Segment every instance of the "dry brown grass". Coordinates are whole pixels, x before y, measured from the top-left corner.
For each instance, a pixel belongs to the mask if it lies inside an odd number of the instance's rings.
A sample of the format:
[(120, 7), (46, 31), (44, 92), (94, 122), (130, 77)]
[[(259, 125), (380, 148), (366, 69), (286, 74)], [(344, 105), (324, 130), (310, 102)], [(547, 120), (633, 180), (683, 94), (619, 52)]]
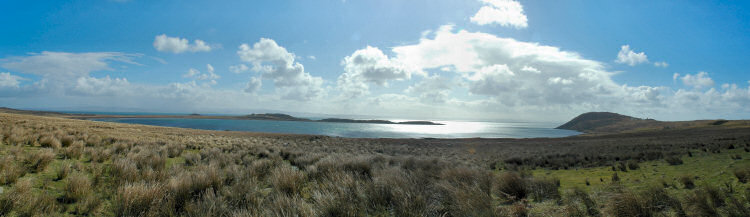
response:
[(66, 201), (70, 202), (74, 202), (85, 198), (92, 193), (92, 184), (91, 180), (87, 175), (80, 173), (75, 173), (67, 178), (67, 183), (65, 189), (65, 193), (64, 197)]
[(305, 180), (305, 174), (289, 166), (282, 166), (274, 169), (269, 177), (269, 182), (273, 185), (274, 189), (286, 194), (291, 195), (295, 195), (299, 194)]
[(47, 148), (43, 148), (33, 153), (25, 159), (24, 164), (33, 172), (39, 172), (44, 170), (47, 166), (50, 163), (54, 160), (56, 155), (52, 149)]
[(15, 157), (9, 156), (4, 157), (0, 158), (0, 184), (10, 184), (15, 182), (19, 178), (25, 175), (26, 170), (19, 162), (20, 160)]
[(51, 148), (58, 149), (62, 147), (62, 145), (60, 141), (58, 139), (51, 135), (45, 135), (47, 136), (43, 136), (39, 141), (39, 142), (42, 147), (46, 147)]
[[(494, 163), (496, 169), (514, 166), (506, 162), (507, 156), (521, 156), (516, 160), (510, 160), (517, 168), (548, 163), (549, 168), (576, 167), (578, 160), (587, 157), (592, 165), (602, 162), (636, 162), (646, 159), (661, 159), (664, 155), (635, 152), (646, 139), (633, 139), (622, 145), (607, 144), (609, 137), (512, 140), (487, 140), (477, 139), (455, 140), (350, 139), (315, 136), (275, 135), (166, 128), (27, 116), (15, 116), (0, 113), (0, 123), (14, 123), (13, 127), (2, 128), (4, 144), (0, 144), (0, 174), (5, 193), (0, 195), (0, 214), (29, 215), (200, 216), (214, 215), (227, 216), (507, 216), (541, 215), (564, 216), (612, 216), (646, 207), (645, 213), (659, 214), (676, 213), (685, 205), (687, 213), (697, 213), (702, 203), (717, 206), (712, 198), (740, 198), (704, 190), (690, 203), (684, 202), (668, 192), (655, 189), (627, 194), (615, 189), (592, 193), (580, 189), (561, 195), (558, 183), (554, 177), (532, 177), (522, 171), (489, 171), (489, 163)], [(627, 154), (615, 155), (608, 151), (600, 155), (576, 155), (578, 150), (591, 148), (590, 144), (598, 144)], [(743, 213), (747, 202), (743, 200), (737, 204), (727, 199), (717, 212)], [(56, 149), (42, 143), (49, 142), (45, 136), (70, 140)], [(549, 143), (561, 144), (566, 153), (545, 148)], [(463, 144), (470, 144), (477, 152), (468, 156)], [(53, 161), (56, 171), (42, 172)], [(669, 144), (662, 146), (650, 145), (663, 148), (677, 148)], [(716, 140), (716, 147), (723, 145), (721, 140)]]
[(129, 183), (122, 186), (117, 190), (116, 200), (114, 211), (115, 215), (120, 216), (150, 216), (155, 215), (160, 212), (160, 209), (163, 209), (162, 205), (165, 203), (165, 188), (160, 184), (152, 184), (141, 182), (136, 183)]

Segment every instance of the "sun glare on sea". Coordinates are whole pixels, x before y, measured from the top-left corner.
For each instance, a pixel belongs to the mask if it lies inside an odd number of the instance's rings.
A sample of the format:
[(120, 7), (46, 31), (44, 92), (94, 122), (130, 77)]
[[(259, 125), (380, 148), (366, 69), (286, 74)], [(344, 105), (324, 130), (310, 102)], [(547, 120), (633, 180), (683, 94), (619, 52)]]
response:
[(438, 135), (455, 134), (468, 134), (479, 133), (487, 130), (489, 126), (485, 123), (481, 122), (469, 122), (447, 121), (438, 122), (445, 125), (414, 125), (398, 124), (384, 125), (391, 130), (397, 132), (413, 134), (434, 134)]

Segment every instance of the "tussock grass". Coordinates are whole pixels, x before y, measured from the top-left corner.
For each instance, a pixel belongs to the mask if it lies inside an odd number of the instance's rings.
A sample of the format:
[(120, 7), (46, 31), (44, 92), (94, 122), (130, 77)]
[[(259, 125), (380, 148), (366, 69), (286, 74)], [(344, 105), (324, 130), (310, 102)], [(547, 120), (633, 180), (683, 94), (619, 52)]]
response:
[(63, 147), (61, 143), (58, 139), (51, 135), (45, 135), (47, 136), (43, 136), (39, 141), (40, 145), (43, 147), (58, 149)]
[(40, 172), (44, 170), (55, 158), (55, 154), (53, 150), (48, 148), (44, 148), (33, 153), (29, 156), (24, 159), (24, 163), (31, 172)]
[(0, 159), (0, 184), (11, 184), (21, 177), (25, 175), (27, 171), (18, 161), (22, 161), (16, 157), (10, 156), (5, 156)]
[(153, 184), (141, 182), (129, 183), (118, 188), (115, 200), (114, 214), (118, 216), (152, 216), (158, 214), (163, 207), (162, 206), (165, 202), (165, 194), (166, 192), (164, 186), (160, 184)]
[[(0, 146), (0, 183), (4, 193), (0, 194), (0, 215), (19, 216), (93, 215), (102, 216), (629, 216), (694, 216), (698, 215), (743, 216), (748, 213), (750, 191), (743, 191), (749, 186), (731, 171), (750, 167), (750, 154), (741, 149), (727, 150), (727, 144), (750, 142), (750, 137), (732, 134), (706, 142), (697, 137), (695, 144), (654, 143), (647, 139), (622, 140), (627, 144), (609, 144), (609, 137), (513, 140), (446, 140), (345, 139), (313, 136), (261, 135), (232, 132), (200, 131), (24, 116), (23, 124), (0, 112), (0, 122), (13, 124), (0, 129), (3, 142)], [(710, 164), (721, 179), (696, 169), (696, 161), (707, 162), (705, 156), (721, 155), (719, 163)], [(705, 148), (711, 152), (694, 151), (681, 165), (668, 166), (664, 157), (679, 156), (691, 147)], [(681, 174), (698, 170), (691, 178), (696, 190), (675, 186)], [(445, 143), (471, 143), (476, 152), (468, 156), (464, 146)], [(647, 185), (654, 176), (666, 183), (657, 187)], [(613, 162), (618, 176), (617, 184), (611, 181)], [(562, 145), (565, 149), (549, 149), (547, 142)], [(743, 156), (732, 161), (726, 154)], [(61, 146), (51, 145), (55, 139), (59, 140)], [(658, 177), (664, 169), (671, 172)], [(533, 174), (526, 169), (536, 168)], [(592, 180), (587, 186), (583, 180)]]
[(269, 181), (272, 185), (274, 189), (285, 194), (290, 195), (295, 195), (299, 194), (303, 186), (305, 179), (305, 174), (296, 169), (289, 166), (282, 166), (274, 169), (269, 177)]
[(64, 199), (69, 202), (73, 202), (81, 200), (89, 196), (92, 192), (92, 183), (90, 179), (87, 175), (80, 173), (76, 173), (71, 175), (71, 176), (67, 178), (67, 183), (65, 188), (65, 192)]

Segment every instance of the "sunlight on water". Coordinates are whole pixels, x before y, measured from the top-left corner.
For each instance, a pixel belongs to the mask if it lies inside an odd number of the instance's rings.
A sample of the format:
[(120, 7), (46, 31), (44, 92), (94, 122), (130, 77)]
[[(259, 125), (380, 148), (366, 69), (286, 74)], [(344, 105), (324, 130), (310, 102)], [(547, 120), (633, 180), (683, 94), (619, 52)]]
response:
[[(102, 121), (149, 125), (214, 130), (246, 131), (257, 132), (302, 134), (321, 135), (356, 138), (472, 138), (476, 137), (489, 138), (521, 138), (544, 137), (562, 137), (580, 134), (574, 131), (553, 129), (554, 124), (544, 123), (511, 123), (489, 122), (453, 121), (436, 121), (445, 125), (423, 125), (389, 124), (347, 123), (314, 122), (276, 121), (250, 120), (197, 119), (155, 118), (114, 118), (110, 119), (97, 119)], [(407, 120), (391, 120), (396, 122), (409, 121)]]
[(435, 134), (439, 135), (462, 134), (474, 134), (484, 132), (488, 130), (488, 124), (483, 122), (466, 122), (446, 121), (436, 122), (437, 123), (446, 124), (444, 125), (409, 125), (401, 124), (383, 125), (391, 130), (389, 131), (399, 132), (409, 134)]

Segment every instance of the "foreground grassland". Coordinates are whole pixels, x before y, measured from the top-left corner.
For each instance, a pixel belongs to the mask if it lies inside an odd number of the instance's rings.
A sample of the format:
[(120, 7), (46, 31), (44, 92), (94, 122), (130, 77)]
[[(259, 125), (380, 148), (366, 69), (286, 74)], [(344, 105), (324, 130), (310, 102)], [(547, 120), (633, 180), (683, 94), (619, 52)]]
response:
[(746, 183), (750, 177), (750, 130), (744, 126), (699, 128), (553, 139), (471, 139), (447, 140), (419, 139), (352, 139), (311, 136), (208, 131), (96, 122), (49, 117), (0, 113), (0, 133), (0, 216), (69, 216), (82, 215), (105, 216), (750, 216), (750, 186)]

